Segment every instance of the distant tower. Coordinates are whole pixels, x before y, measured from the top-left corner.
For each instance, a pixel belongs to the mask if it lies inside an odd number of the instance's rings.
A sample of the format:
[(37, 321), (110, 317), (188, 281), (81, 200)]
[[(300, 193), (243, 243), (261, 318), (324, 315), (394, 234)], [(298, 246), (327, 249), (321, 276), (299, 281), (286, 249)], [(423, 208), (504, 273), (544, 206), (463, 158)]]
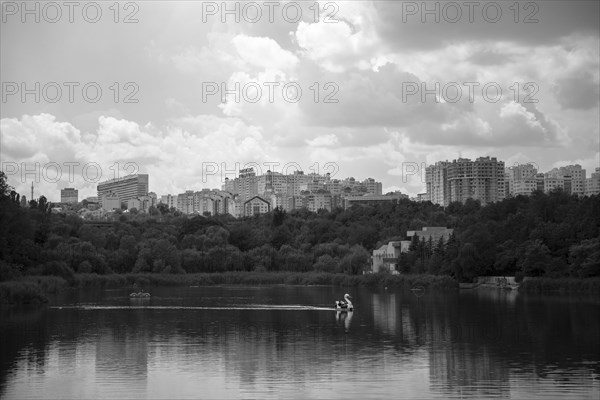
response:
[(32, 180), (31, 189), (31, 198), (33, 201), (33, 197), (34, 187), (33, 182)]

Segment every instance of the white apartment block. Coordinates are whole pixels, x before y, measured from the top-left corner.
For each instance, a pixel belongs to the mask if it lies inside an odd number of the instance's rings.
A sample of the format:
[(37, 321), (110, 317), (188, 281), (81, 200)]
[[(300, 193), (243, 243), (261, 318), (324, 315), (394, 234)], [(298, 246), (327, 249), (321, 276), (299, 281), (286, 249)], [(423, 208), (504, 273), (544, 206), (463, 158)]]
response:
[(160, 204), (161, 203), (166, 204), (168, 208), (169, 209), (173, 208), (177, 209), (177, 195), (173, 195), (170, 194), (161, 196)]
[(106, 194), (113, 193), (117, 195), (122, 203), (126, 204), (127, 200), (142, 196), (148, 196), (149, 178), (148, 174), (138, 174), (136, 175), (130, 175), (120, 178), (113, 179), (99, 183), (97, 188), (98, 197), (102, 207), (103, 198)]
[[(545, 180), (550, 180), (551, 182), (547, 184), (544, 184), (544, 190), (547, 191), (551, 190), (556, 187), (562, 187), (567, 193), (581, 195), (585, 195), (586, 181), (586, 170), (582, 169), (581, 165), (575, 164), (577, 165), (570, 165), (553, 169), (545, 174)], [(559, 180), (562, 180), (562, 185), (560, 184)]]
[(61, 190), (61, 203), (70, 203), (74, 204), (78, 203), (78, 190), (73, 188), (65, 188)]
[(505, 169), (506, 183), (505, 191), (507, 195), (513, 196), (522, 195), (529, 195), (537, 189), (537, 180), (536, 182), (537, 169), (532, 164), (528, 163), (529, 164), (522, 164), (509, 167)]
[(101, 207), (101, 209), (107, 211), (112, 211), (116, 209), (121, 209), (122, 200), (121, 199), (116, 193), (107, 193), (102, 196)]
[(195, 191), (189, 190), (184, 193), (174, 196), (177, 200), (177, 210), (185, 214), (198, 214), (203, 215), (207, 213), (211, 215), (222, 214), (234, 214), (235, 205), (234, 202), (234, 195), (226, 191), (215, 189), (203, 189), (200, 191)]
[(595, 172), (591, 173), (591, 177), (586, 179), (585, 195), (589, 196), (594, 195), (600, 195), (600, 167), (596, 167), (598, 168), (595, 168)]
[(446, 194), (445, 187), (446, 189), (446, 168), (450, 163), (447, 161), (441, 161), (427, 167), (426, 168), (426, 194), (425, 198), (435, 204), (444, 205)]
[(328, 211), (332, 211), (332, 194), (324, 191), (320, 193), (311, 193), (308, 197), (308, 207), (309, 211), (316, 212), (323, 209)]

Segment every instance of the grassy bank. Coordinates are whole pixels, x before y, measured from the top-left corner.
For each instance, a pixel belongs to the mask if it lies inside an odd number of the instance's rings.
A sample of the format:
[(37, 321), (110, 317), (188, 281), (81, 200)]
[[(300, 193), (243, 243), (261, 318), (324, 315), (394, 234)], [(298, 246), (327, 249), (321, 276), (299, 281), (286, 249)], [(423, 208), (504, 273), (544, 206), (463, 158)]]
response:
[[(320, 285), (354, 287), (380, 287), (410, 289), (417, 287), (436, 289), (458, 289), (458, 282), (449, 276), (372, 274), (360, 275), (351, 275), (315, 272), (240, 272), (181, 274), (154, 274), (148, 273), (132, 274), (76, 274), (68, 280), (55, 276), (27, 276), (12, 281), (0, 282), (0, 304), (39, 304), (47, 302), (47, 295), (69, 288), (103, 288), (110, 289), (131, 287), (135, 284), (146, 290), (159, 286), (191, 286), (230, 285), (266, 285), (275, 284), (298, 285)], [(561, 279), (539, 278), (527, 278), (520, 284), (519, 291), (527, 293), (581, 293), (600, 294), (600, 278), (579, 279), (567, 278)]]
[(80, 274), (75, 275), (74, 286), (83, 287), (97, 286), (111, 288), (130, 286), (135, 283), (142, 287), (163, 286), (184, 286), (197, 285), (201, 286), (230, 284), (235, 285), (264, 285), (273, 284), (306, 285), (357, 286), (379, 286), (412, 288), (418, 286), (437, 288), (458, 288), (457, 282), (452, 278), (445, 276), (417, 275), (396, 275), (382, 274), (352, 275), (312, 272), (303, 273), (293, 272), (238, 272), (181, 274), (126, 274), (120, 275), (114, 274), (110, 275)]
[(56, 293), (69, 287), (69, 283), (61, 277), (53, 276), (29, 276), (27, 277), (22, 277), (17, 280), (0, 282), (0, 304), (40, 304), (49, 301), (46, 295)]
[(549, 293), (553, 292), (576, 293), (581, 293), (600, 294), (600, 278), (589, 278), (585, 279), (567, 278), (536, 278), (528, 277), (520, 284), (519, 289), (520, 292), (529, 293)]
[(180, 274), (109, 274), (105, 275), (91, 274), (75, 274), (73, 278), (68, 281), (60, 277), (50, 276), (37, 276), (23, 277), (17, 280), (5, 282), (0, 282), (0, 304), (30, 304), (47, 302), (47, 295), (70, 287), (79, 288), (120, 288), (137, 286), (146, 289), (158, 286), (260, 285), (278, 284), (297, 285), (325, 285), (355, 287), (359, 286), (374, 287), (403, 288), (408, 289), (420, 286), (424, 288), (445, 289), (458, 289), (458, 283), (453, 279), (447, 276), (371, 274), (363, 275), (352, 275), (312, 272), (303, 273), (293, 272), (239, 272)]

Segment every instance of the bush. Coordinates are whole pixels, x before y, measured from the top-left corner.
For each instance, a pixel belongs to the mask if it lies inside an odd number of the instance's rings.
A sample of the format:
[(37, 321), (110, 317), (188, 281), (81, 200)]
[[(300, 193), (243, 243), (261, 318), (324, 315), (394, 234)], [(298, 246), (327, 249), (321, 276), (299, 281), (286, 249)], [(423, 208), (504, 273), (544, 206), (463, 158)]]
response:
[(600, 278), (589, 278), (585, 279), (569, 278), (560, 278), (556, 279), (550, 278), (535, 278), (529, 277), (520, 284), (519, 291), (530, 293), (566, 292), (571, 293), (600, 293)]
[(89, 261), (85, 260), (81, 262), (77, 268), (77, 271), (80, 273), (90, 273), (93, 271), (93, 267)]
[(0, 281), (6, 281), (13, 280), (21, 276), (23, 272), (23, 265), (18, 264), (14, 264), (8, 263), (0, 259)]
[(70, 282), (74, 281), (74, 271), (63, 261), (49, 261), (41, 265), (41, 274), (48, 276), (58, 276), (63, 278)]
[(20, 281), (13, 281), (9, 282), (0, 282), (0, 304), (38, 304), (47, 302), (48, 300), (44, 295), (39, 285), (34, 282)]

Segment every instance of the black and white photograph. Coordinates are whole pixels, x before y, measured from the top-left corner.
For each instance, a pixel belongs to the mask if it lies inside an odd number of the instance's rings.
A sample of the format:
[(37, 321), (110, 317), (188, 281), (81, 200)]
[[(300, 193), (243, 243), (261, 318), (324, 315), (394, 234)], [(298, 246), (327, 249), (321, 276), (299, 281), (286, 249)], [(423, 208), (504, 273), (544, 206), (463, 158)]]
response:
[(600, 400), (600, 0), (565, 0), (214, 0), (0, 0), (0, 399), (437, 399)]

